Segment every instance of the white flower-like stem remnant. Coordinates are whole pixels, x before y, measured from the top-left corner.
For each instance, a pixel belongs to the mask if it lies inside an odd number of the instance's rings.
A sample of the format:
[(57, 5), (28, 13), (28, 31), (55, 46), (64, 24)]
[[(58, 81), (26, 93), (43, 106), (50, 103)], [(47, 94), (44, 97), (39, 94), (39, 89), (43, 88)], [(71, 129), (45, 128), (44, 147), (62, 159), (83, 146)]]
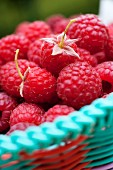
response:
[(20, 96), (23, 97), (23, 94), (24, 82), (26, 78), (28, 73), (29, 73), (30, 68), (28, 65), (28, 67), (24, 73), (24, 75), (22, 75), (22, 74), (19, 67), (18, 63), (18, 59), (19, 49), (18, 49), (14, 52), (16, 52), (15, 55), (15, 65), (18, 73), (22, 81), (19, 87)]
[(52, 54), (50, 54), (54, 56), (55, 55), (67, 53), (65, 54), (73, 56), (80, 58), (79, 56), (74, 50), (71, 46), (72, 44), (78, 41), (78, 39), (71, 39), (67, 38), (66, 34), (65, 33), (65, 32), (62, 33), (54, 37), (50, 38), (44, 38), (40, 39), (43, 40), (49, 43), (50, 43), (54, 44), (53, 51), (52, 49)]

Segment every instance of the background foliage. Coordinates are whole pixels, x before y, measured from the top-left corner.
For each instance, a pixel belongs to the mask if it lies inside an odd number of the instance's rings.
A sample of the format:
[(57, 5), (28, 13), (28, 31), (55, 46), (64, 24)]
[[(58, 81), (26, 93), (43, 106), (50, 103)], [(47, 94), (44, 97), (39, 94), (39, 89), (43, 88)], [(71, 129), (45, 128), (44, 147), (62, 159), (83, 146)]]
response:
[(17, 24), (18, 24), (23, 21), (46, 20), (45, 19), (51, 15), (56, 14), (62, 14), (67, 17), (74, 14), (83, 13), (93, 13), (98, 14), (99, 0), (3, 0), (5, 1), (0, 1), (0, 37), (4, 36), (13, 32)]

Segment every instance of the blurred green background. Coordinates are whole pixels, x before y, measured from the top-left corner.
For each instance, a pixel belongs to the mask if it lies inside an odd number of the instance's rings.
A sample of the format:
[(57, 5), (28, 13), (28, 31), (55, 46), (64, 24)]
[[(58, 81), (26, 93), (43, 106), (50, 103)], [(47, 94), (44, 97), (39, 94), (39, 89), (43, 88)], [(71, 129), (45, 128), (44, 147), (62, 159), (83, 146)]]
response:
[(6, 35), (11, 34), (14, 30), (17, 24), (18, 24), (23, 21), (46, 20), (45, 19), (51, 15), (56, 14), (62, 14), (67, 17), (68, 17), (71, 15), (83, 13), (91, 13), (98, 14), (99, 4), (99, 0), (5, 0), (3, 1), (4, 0), (0, 1), (0, 37), (2, 37)]

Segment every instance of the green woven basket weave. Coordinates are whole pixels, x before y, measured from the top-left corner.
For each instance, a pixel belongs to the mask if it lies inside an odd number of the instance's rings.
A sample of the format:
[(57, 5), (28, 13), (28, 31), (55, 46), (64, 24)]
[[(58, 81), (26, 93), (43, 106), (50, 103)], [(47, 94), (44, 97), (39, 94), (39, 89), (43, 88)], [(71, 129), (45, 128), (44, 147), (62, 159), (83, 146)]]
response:
[(83, 170), (98, 169), (104, 165), (108, 164), (113, 162), (113, 93), (110, 93), (107, 98), (103, 98), (97, 99), (90, 105), (85, 106), (78, 111), (76, 111), (67, 116), (62, 116), (58, 118), (52, 123), (45, 123), (37, 127), (35, 126), (30, 127), (25, 131), (15, 131), (9, 136), (4, 135), (0, 135), (0, 169), (3, 170), (64, 170)]

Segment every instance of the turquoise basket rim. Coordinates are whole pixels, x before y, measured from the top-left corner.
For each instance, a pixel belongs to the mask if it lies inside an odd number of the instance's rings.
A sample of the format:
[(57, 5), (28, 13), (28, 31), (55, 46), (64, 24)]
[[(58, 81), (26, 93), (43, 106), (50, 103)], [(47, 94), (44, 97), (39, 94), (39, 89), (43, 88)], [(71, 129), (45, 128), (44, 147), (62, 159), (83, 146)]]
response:
[(89, 136), (94, 134), (92, 133), (95, 131), (99, 132), (100, 131), (104, 128), (108, 128), (112, 126), (113, 118), (113, 113), (112, 115), (113, 109), (113, 93), (111, 93), (105, 98), (101, 98), (97, 99), (89, 105), (82, 107), (79, 111), (75, 111), (71, 113), (67, 116), (61, 116), (57, 118), (54, 122), (48, 122), (44, 123), (37, 127), (38, 126), (32, 126), (28, 128), (24, 131), (19, 131), (19, 130), (14, 132), (9, 136), (4, 135), (0, 135), (0, 156), (4, 155), (2, 154), (10, 153), (18, 155), (20, 151), (24, 150), (29, 154), (36, 150), (53, 148), (62, 145), (64, 145), (65, 141), (76, 139), (81, 135)]

